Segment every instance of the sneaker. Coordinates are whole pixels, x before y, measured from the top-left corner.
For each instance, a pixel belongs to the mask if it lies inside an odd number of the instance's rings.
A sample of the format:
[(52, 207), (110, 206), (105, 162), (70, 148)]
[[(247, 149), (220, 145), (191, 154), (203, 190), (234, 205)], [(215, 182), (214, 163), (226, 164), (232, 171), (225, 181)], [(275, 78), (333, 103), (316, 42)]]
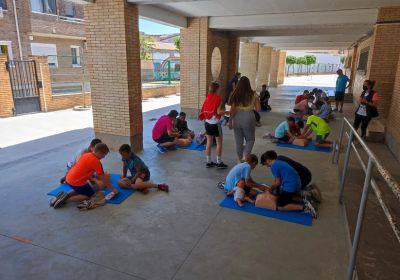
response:
[(318, 203), (321, 203), (322, 199), (322, 194), (320, 190), (317, 185), (313, 184), (311, 186), (311, 191), (310, 191), (314, 200)]
[(93, 209), (98, 207), (103, 206), (106, 204), (105, 195), (103, 191), (100, 191), (96, 193), (88, 200), (85, 200), (78, 204), (77, 207), (79, 210), (88, 210)]
[(60, 183), (63, 184), (66, 182), (66, 176), (64, 176), (60, 179)]
[(166, 184), (159, 184), (158, 187), (159, 190), (164, 191), (168, 193), (169, 191), (169, 186)]
[(166, 153), (167, 149), (159, 144), (158, 143), (156, 147), (157, 149), (160, 153)]
[(227, 165), (222, 162), (221, 162), (217, 164), (216, 165), (217, 169), (225, 169), (229, 166)]
[(55, 202), (59, 199), (60, 199), (60, 197), (66, 192), (60, 191), (62, 192), (57, 193), (56, 197), (52, 198), (50, 201), (49, 205), (50, 207), (54, 207)]
[(218, 182), (217, 187), (218, 188), (222, 190), (226, 189), (225, 188), (225, 183), (223, 182)]
[(314, 219), (317, 219), (318, 217), (317, 212), (314, 207), (311, 203), (310, 201), (306, 200), (304, 200), (304, 211), (305, 213), (309, 213)]
[(211, 161), (212, 162), (206, 163), (206, 168), (211, 168), (217, 165), (215, 163)]
[(54, 209), (60, 208), (61, 206), (65, 204), (69, 196), (68, 193), (63, 192), (58, 198), (58, 199), (55, 200), (53, 206)]

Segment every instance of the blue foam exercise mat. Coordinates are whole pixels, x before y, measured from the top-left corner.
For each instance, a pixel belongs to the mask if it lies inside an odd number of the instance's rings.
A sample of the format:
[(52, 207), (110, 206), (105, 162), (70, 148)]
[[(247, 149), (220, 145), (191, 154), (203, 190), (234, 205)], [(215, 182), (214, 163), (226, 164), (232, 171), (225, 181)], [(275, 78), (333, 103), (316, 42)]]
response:
[[(119, 174), (111, 174), (111, 182), (114, 187), (119, 191), (118, 195), (115, 196), (111, 199), (106, 201), (111, 204), (120, 204), (135, 192), (135, 190), (131, 189), (124, 189), (119, 187), (117, 183), (120, 179), (121, 175)], [(54, 196), (55, 196), (61, 191), (68, 192), (72, 189), (66, 184), (63, 184), (47, 193), (47, 195)], [(107, 188), (104, 188), (105, 193), (106, 195), (112, 191)]]
[(234, 202), (233, 196), (227, 196), (220, 202), (220, 207), (228, 208), (262, 216), (273, 218), (307, 226), (312, 226), (312, 219), (313, 219), (309, 213), (302, 212), (298, 211), (275, 211), (257, 207), (253, 204), (245, 202), (243, 207), (239, 207), (235, 201)]
[(307, 146), (299, 146), (287, 143), (277, 143), (277, 146), (281, 147), (297, 149), (304, 150), (315, 151), (329, 153), (331, 152), (331, 148), (326, 148), (316, 147), (315, 145), (315, 141), (311, 141)]
[(190, 145), (186, 146), (177, 146), (178, 149), (185, 149), (197, 151), (204, 151), (206, 148), (206, 146), (201, 144), (197, 144), (194, 140)]

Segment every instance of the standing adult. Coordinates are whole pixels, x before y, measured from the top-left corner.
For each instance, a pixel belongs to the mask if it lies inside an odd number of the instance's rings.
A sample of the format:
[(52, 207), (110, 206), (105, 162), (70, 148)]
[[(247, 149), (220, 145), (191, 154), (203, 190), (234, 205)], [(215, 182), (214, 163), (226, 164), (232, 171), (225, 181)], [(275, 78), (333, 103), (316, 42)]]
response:
[[(336, 81), (335, 96), (336, 107), (334, 111), (339, 111), (341, 114), (343, 111), (343, 106), (345, 91), (348, 87), (349, 86), (348, 83), (350, 80), (345, 74), (344, 76), (342, 69), (338, 69), (337, 72), (338, 76)], [(339, 108), (340, 105), (340, 110)]]
[(353, 125), (353, 127), (357, 130), (361, 124), (362, 137), (365, 138), (368, 125), (371, 119), (378, 116), (377, 106), (378, 98), (378, 93), (374, 90), (375, 82), (370, 80), (365, 80), (363, 84), (363, 91), (359, 99), (359, 105), (355, 113), (355, 119)]
[(228, 124), (230, 129), (234, 128), (234, 135), (235, 139), (237, 156), (239, 161), (245, 161), (247, 156), (251, 153), (255, 140), (255, 133), (256, 121), (254, 113), (254, 109), (257, 113), (260, 109), (260, 101), (254, 90), (252, 90), (249, 79), (247, 77), (243, 76), (239, 81), (229, 100), (228, 104), (231, 106), (229, 123)]
[(225, 98), (224, 103), (228, 103), (230, 97), (232, 93), (236, 87), (241, 77), (241, 73), (239, 72), (237, 72), (229, 81), (227, 86)]

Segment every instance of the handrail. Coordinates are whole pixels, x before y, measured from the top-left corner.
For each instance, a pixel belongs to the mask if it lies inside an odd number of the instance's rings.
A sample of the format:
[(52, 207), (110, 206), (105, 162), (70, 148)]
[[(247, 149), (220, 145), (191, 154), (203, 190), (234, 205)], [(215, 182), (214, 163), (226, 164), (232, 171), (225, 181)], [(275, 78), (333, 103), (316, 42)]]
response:
[[(388, 221), (392, 228), (397, 239), (400, 244), (400, 231), (397, 226), (397, 222), (392, 216), (388, 208), (383, 200), (381, 191), (372, 176), (373, 167), (376, 167), (377, 170), (383, 178), (399, 202), (400, 202), (400, 189), (399, 184), (383, 166), (377, 158), (375, 154), (371, 151), (364, 141), (358, 134), (349, 121), (344, 116), (341, 126), (340, 134), (338, 143), (334, 145), (332, 160), (332, 163), (338, 163), (339, 161), (340, 148), (342, 144), (344, 134), (348, 137), (349, 141), (346, 149), (343, 170), (340, 180), (339, 191), (339, 203), (343, 202), (344, 189), (351, 151), (353, 149), (365, 173), (365, 177), (359, 209), (358, 213), (351, 254), (350, 256), (347, 279), (352, 280), (353, 278), (354, 271), (360, 236), (365, 213), (366, 204), (368, 199), (369, 186), (371, 185)], [(356, 138), (361, 146), (367, 154), (368, 158), (368, 165), (366, 166), (353, 141)], [(345, 127), (349, 128), (350, 133), (345, 132)]]

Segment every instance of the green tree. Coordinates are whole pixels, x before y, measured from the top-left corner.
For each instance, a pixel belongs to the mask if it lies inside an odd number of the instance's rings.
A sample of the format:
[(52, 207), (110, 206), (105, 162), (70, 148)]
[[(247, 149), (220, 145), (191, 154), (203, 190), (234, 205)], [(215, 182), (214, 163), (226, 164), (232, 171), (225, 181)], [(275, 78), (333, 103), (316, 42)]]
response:
[(345, 63), (346, 57), (345, 56), (341, 56), (340, 59), (340, 61), (343, 65)]
[(315, 55), (305, 55), (304, 57), (306, 61), (307, 69), (307, 75), (310, 72), (311, 66), (312, 65), (316, 63), (316, 59)]
[(296, 60), (296, 64), (300, 65), (297, 67), (301, 70), (298, 72), (302, 72), (302, 65), (306, 65), (307, 63), (307, 61), (305, 57), (297, 57)]
[(149, 60), (153, 51), (154, 43), (153, 39), (151, 37), (143, 35), (140, 35), (140, 56), (141, 60)]
[(179, 36), (175, 38), (174, 43), (175, 46), (178, 51), (180, 51), (180, 36)]
[(286, 59), (286, 64), (288, 65), (287, 68), (287, 75), (289, 75), (290, 66), (292, 66), (294, 72), (294, 64), (296, 64), (296, 57), (294, 56), (287, 56)]

